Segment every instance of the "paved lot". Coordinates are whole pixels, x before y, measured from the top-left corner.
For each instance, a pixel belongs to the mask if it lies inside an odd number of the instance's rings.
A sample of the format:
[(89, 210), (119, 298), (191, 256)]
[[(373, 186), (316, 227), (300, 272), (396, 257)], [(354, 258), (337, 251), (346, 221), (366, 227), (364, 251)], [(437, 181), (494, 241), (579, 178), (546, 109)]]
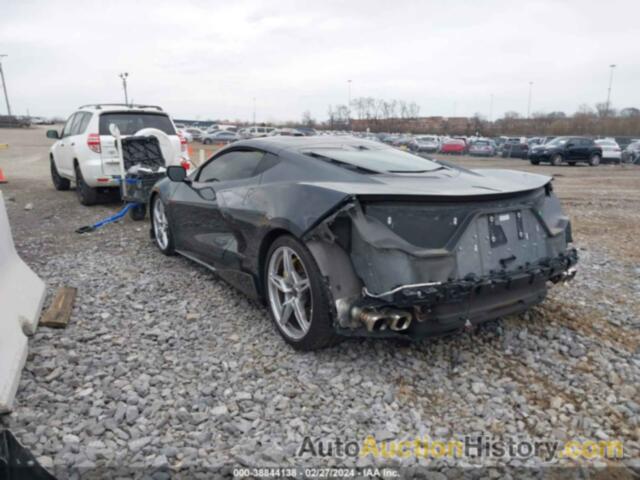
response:
[[(425, 437), (447, 440), (466, 434), (562, 441), (617, 439), (624, 442), (624, 461), (582, 460), (578, 463), (591, 466), (622, 465), (640, 467), (640, 247), (640, 167), (534, 167), (521, 160), (445, 158), (468, 167), (517, 168), (555, 175), (555, 188), (572, 217), (576, 243), (580, 248), (579, 274), (572, 284), (554, 287), (546, 303), (526, 314), (490, 323), (476, 332), (410, 344), (386, 341), (350, 340), (325, 351), (303, 354), (292, 351), (279, 338), (263, 306), (250, 301), (204, 269), (180, 257), (167, 258), (158, 253), (148, 237), (148, 224), (127, 220), (86, 235), (74, 234), (74, 229), (116, 212), (118, 204), (82, 207), (73, 192), (56, 192), (49, 182), (46, 129), (0, 130), (0, 142), (11, 146), (0, 152), (0, 165), (11, 182), (2, 186), (19, 253), (47, 283), (50, 295), (60, 285), (78, 286), (78, 297), (69, 327), (63, 331), (41, 328), (30, 341), (30, 353), (16, 399), (16, 412), (0, 419), (46, 466), (55, 467), (62, 477), (72, 468), (106, 468), (112, 475), (118, 467), (183, 471), (198, 467), (209, 472), (230, 472), (233, 465), (340, 465), (395, 464), (413, 468), (423, 464), (442, 470), (447, 464), (462, 467), (474, 461), (357, 459), (295, 457), (304, 437), (361, 442), (371, 433), (379, 440)], [(510, 466), (541, 466), (542, 459), (508, 460)], [(616, 470), (617, 478), (632, 478), (631, 469)], [(564, 458), (561, 465), (577, 465), (576, 461)], [(443, 469), (452, 479), (460, 472)]]

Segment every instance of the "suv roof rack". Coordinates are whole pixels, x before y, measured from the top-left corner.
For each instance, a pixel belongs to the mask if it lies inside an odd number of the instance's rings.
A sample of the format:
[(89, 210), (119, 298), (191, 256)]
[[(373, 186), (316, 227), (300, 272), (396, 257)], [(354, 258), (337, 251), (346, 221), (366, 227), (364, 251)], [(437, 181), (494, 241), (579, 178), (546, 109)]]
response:
[(132, 108), (151, 108), (155, 109), (159, 111), (164, 111), (160, 106), (154, 105), (131, 104), (119, 103), (100, 103), (98, 104), (91, 104), (83, 105), (79, 107), (80, 109), (90, 107), (95, 107), (96, 109), (100, 109), (104, 106), (118, 106)]

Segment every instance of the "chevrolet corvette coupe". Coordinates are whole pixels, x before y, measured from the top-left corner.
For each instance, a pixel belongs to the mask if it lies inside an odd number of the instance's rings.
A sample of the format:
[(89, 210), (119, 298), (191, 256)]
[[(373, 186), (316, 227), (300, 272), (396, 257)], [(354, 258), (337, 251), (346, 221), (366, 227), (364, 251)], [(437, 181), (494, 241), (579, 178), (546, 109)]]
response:
[(415, 339), (446, 333), (530, 308), (545, 299), (549, 284), (571, 279), (575, 273), (577, 251), (571, 247), (571, 226), (552, 188), (551, 177), (528, 173), (493, 169), (469, 170), (444, 162), (427, 159), (380, 143), (349, 137), (271, 137), (240, 141), (215, 153), (210, 159), (188, 176), (183, 167), (168, 167), (167, 177), (156, 184), (151, 195), (151, 236), (163, 254), (179, 254), (205, 266), (247, 295), (265, 302), (279, 334), (296, 349), (309, 350), (329, 346), (342, 336), (398, 337)]

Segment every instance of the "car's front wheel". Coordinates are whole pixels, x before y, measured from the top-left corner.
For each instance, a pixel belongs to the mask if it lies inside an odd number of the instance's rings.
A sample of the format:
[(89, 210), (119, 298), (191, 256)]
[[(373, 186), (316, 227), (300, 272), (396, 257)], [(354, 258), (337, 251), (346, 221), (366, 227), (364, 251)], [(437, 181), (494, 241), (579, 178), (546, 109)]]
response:
[(269, 249), (264, 270), (264, 282), (269, 310), (274, 323), (284, 340), (297, 350), (309, 351), (325, 347), (336, 343), (338, 337), (333, 328), (328, 296), (320, 271), (312, 255), (304, 245), (292, 236), (285, 235), (276, 239)]
[(151, 203), (151, 219), (155, 243), (161, 252), (166, 255), (171, 255), (175, 254), (173, 237), (164, 205), (160, 197), (156, 194)]
[(589, 165), (592, 166), (597, 166), (600, 164), (601, 160), (601, 159), (600, 155), (596, 154), (595, 154), (591, 156), (589, 160)]
[(52, 180), (55, 189), (59, 191), (65, 191), (70, 189), (70, 180), (62, 177), (60, 175), (55, 164), (53, 157), (50, 157), (50, 168)]

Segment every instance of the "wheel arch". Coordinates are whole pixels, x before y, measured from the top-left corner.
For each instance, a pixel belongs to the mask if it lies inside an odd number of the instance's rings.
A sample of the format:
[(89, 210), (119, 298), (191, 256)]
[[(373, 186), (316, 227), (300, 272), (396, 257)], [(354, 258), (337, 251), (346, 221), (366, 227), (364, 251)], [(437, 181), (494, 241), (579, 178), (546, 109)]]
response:
[(281, 227), (276, 227), (268, 232), (263, 238), (258, 249), (257, 280), (258, 293), (262, 301), (266, 300), (264, 280), (264, 270), (266, 266), (266, 257), (270, 247), (278, 238), (285, 235), (289, 235), (298, 238), (293, 233), (286, 229)]
[(153, 202), (155, 201), (156, 197), (160, 196), (160, 192), (154, 189), (151, 193), (149, 197), (148, 205), (149, 223), (149, 233), (151, 240), (155, 239), (155, 235), (153, 221), (154, 223), (153, 212)]

